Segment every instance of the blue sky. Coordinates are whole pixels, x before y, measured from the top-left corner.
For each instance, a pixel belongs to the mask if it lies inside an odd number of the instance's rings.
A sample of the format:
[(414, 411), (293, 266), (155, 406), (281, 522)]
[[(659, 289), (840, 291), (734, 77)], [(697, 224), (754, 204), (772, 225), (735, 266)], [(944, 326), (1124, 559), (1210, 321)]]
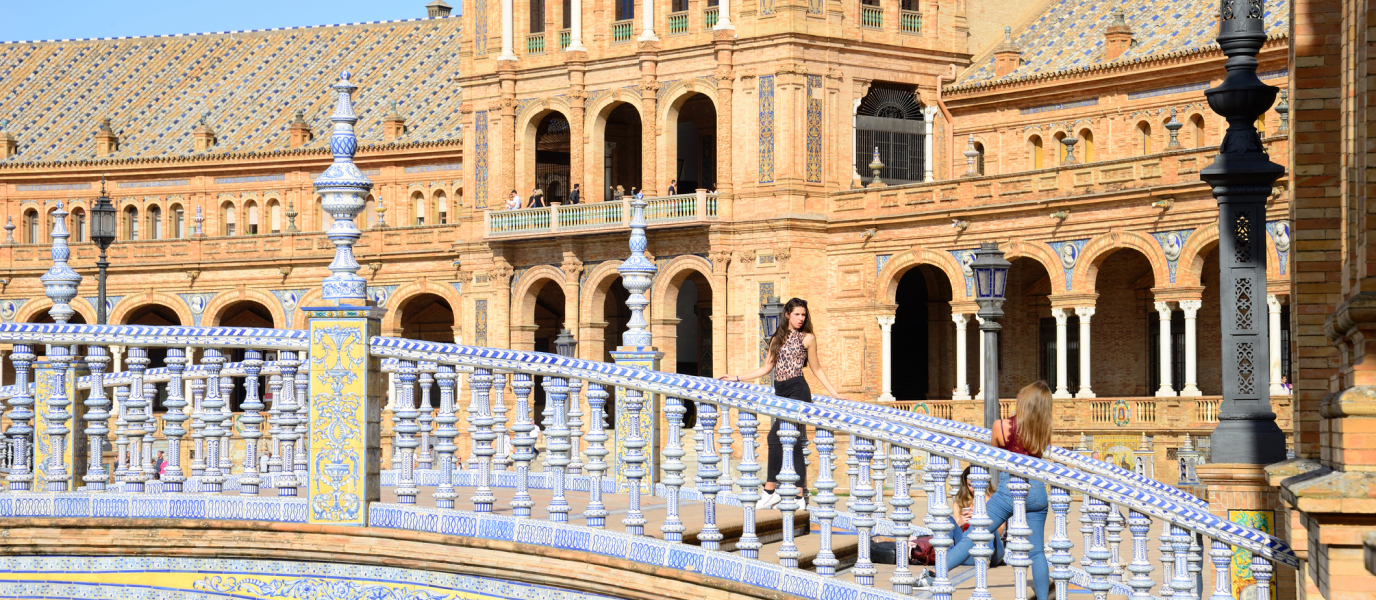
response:
[[(257, 29), (425, 17), (427, 0), (239, 0), (207, 2), (194, 0), (0, 0), (0, 41), (63, 39), (152, 35)], [(461, 0), (446, 0), (458, 14)]]

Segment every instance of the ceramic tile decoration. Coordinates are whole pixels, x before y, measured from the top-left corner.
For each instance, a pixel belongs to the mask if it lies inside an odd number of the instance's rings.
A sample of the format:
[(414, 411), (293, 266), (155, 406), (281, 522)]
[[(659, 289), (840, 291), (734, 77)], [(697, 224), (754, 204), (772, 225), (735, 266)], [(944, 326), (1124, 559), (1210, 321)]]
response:
[(1073, 270), (1077, 264), (1080, 253), (1089, 239), (1084, 239), (1064, 241), (1047, 242), (1060, 260), (1063, 271), (1066, 292), (1072, 290)]
[(822, 147), (823, 95), (822, 77), (818, 75), (807, 75), (806, 97), (807, 101), (806, 165), (806, 181), (819, 184), (822, 180)]
[(758, 125), (759, 129), (758, 138), (758, 160), (758, 183), (774, 183), (774, 147), (775, 143), (774, 118), (774, 75), (763, 75), (758, 78)]
[(1288, 273), (1288, 267), (1291, 244), (1291, 224), (1287, 221), (1273, 221), (1267, 223), (1266, 228), (1276, 249), (1277, 264), (1280, 274), (1284, 275)]
[(1194, 230), (1180, 230), (1176, 231), (1155, 232), (1151, 234), (1161, 246), (1168, 264), (1170, 282), (1175, 284), (1178, 260), (1181, 255), (1184, 245)]
[[(475, 111), (475, 142), (474, 146), (475, 182), (475, 202), (474, 207), (478, 209), (486, 209), (488, 205), (490, 188), (488, 168), (489, 153), (488, 132), (488, 111)], [(486, 2), (485, 0), (479, 3), (480, 16)], [(486, 44), (479, 44), (478, 48), (484, 48)]]
[(310, 376), (309, 429), (310, 476), (309, 489), (311, 523), (366, 526), (366, 504), (381, 497), (377, 474), (380, 452), (379, 428), (375, 422), (380, 414), (385, 389), (377, 359), (368, 355), (367, 342), (380, 331), (381, 309), (360, 308), (308, 309), (312, 345), (307, 368)]

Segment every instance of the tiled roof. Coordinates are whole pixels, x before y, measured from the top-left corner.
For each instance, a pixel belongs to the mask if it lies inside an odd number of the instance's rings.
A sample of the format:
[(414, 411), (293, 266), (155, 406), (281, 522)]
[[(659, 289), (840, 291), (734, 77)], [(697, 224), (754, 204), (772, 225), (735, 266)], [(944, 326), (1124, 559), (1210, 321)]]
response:
[[(948, 91), (967, 89), (988, 83), (1012, 81), (1071, 71), (1217, 48), (1215, 41), (1219, 3), (1215, 0), (1053, 0), (1039, 16), (1013, 32), (1012, 42), (1022, 50), (1020, 67), (1002, 78), (995, 78), (993, 50), (985, 51), (972, 66), (962, 73)], [(1113, 61), (1104, 61), (1104, 31), (1112, 22), (1111, 9), (1122, 8), (1134, 35), (1134, 45)], [(1269, 38), (1283, 37), (1289, 33), (1289, 1), (1281, 0), (1266, 3), (1265, 19)]]
[[(354, 105), (360, 120), (357, 129), (361, 145), (384, 143), (382, 120), (395, 100), (408, 128), (396, 143), (436, 142), (462, 139), (458, 107), (463, 100), (458, 86), (450, 80), (457, 75), (461, 19), (456, 17), (255, 31), (93, 40), (0, 43), (0, 122), (9, 121), (3, 129), (19, 140), (19, 153), (0, 164), (95, 161), (95, 136), (102, 118), (110, 118), (119, 140), (119, 150), (107, 159), (150, 159), (282, 151), (288, 149), (288, 127), (297, 109), (302, 109), (315, 137), (305, 148), (327, 148), (334, 94), (329, 88), (343, 69), (353, 72), (352, 80), (360, 86)], [(218, 142), (206, 152), (195, 153), (193, 131), (204, 114)]]

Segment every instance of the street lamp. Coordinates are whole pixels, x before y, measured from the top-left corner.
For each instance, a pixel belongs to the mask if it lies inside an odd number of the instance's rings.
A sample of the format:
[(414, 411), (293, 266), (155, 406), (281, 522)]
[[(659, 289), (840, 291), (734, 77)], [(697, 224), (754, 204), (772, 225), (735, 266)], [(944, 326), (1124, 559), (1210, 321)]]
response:
[[(778, 329), (781, 318), (783, 314), (783, 305), (778, 297), (774, 296), (768, 296), (763, 304), (759, 313), (761, 330), (761, 336), (762, 344), (767, 344), (770, 339)], [(772, 383), (772, 375), (766, 375), (766, 380)], [(765, 358), (761, 355), (761, 359)]]
[(104, 177), (102, 177), (100, 196), (91, 209), (91, 219), (90, 238), (99, 247), (100, 255), (97, 264), (99, 270), (98, 277), (97, 324), (104, 325), (107, 319), (106, 282), (108, 264), (106, 252), (108, 248), (115, 239), (117, 231), (117, 210), (106, 193)]
[(569, 329), (561, 329), (555, 340), (557, 354), (566, 358), (574, 358), (577, 341)]
[(1007, 274), (1011, 264), (1003, 258), (1004, 254), (994, 242), (984, 242), (974, 253), (975, 257), (970, 266), (974, 274), (976, 302), (980, 308), (978, 315), (982, 320), (980, 327), (985, 342), (984, 371), (984, 426), (992, 429), (1000, 416), (999, 394), (998, 337), (1001, 326), (997, 321), (1004, 315), (1002, 308), (1005, 297)]

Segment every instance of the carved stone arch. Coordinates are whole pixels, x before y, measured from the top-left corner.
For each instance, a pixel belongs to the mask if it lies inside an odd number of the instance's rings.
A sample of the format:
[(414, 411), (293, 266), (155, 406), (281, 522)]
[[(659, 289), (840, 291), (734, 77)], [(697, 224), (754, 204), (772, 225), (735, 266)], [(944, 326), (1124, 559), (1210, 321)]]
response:
[[(551, 281), (560, 286), (567, 296), (568, 290), (565, 284), (566, 274), (557, 267), (550, 265), (537, 265), (524, 272), (516, 283), (511, 296), (512, 300), (512, 327), (529, 324), (521, 321), (527, 318), (527, 314), (533, 314), (539, 291), (543, 286), (543, 281)], [(566, 322), (569, 317), (565, 315)]]
[(116, 306), (114, 310), (108, 317), (108, 322), (115, 324), (120, 324), (134, 311), (148, 304), (156, 304), (164, 306), (174, 311), (177, 315), (182, 326), (191, 326), (195, 323), (193, 314), (183, 299), (174, 295), (160, 292), (146, 291), (125, 296)]
[(585, 323), (600, 322), (604, 316), (600, 314), (605, 301), (605, 296), (613, 281), (619, 279), (620, 275), (617, 270), (623, 261), (618, 260), (608, 260), (597, 265), (588, 271), (580, 287), (581, 293), (579, 323)]
[(1151, 236), (1140, 232), (1115, 230), (1091, 239), (1081, 251), (1073, 274), (1072, 287), (1079, 294), (1094, 293), (1099, 265), (1113, 252), (1127, 248), (1137, 250), (1147, 257), (1153, 271), (1154, 283), (1155, 287), (1167, 287), (1170, 283), (1168, 262), (1158, 242)]
[[(669, 260), (657, 273), (651, 290), (650, 315), (652, 319), (667, 318), (674, 318), (676, 313), (677, 290), (688, 277), (695, 273), (702, 275), (710, 289), (712, 273), (711, 263), (705, 258), (694, 255), (684, 255)], [(668, 297), (672, 294), (673, 298)]]
[[(1182, 248), (1177, 264), (1177, 272), (1176, 281), (1177, 285), (1202, 285), (1203, 267), (1206, 256), (1216, 247), (1219, 237), (1218, 223), (1210, 223), (1195, 230), (1186, 241)], [(1270, 275), (1270, 261), (1268, 261), (1268, 278)]]
[(585, 108), (585, 132), (591, 132), (595, 130), (598, 123), (604, 120), (617, 105), (622, 103), (631, 105), (641, 117), (642, 128), (646, 121), (644, 110), (640, 97), (634, 94), (621, 94), (618, 89), (612, 93), (599, 98)]
[(244, 301), (250, 301), (255, 302), (267, 308), (272, 317), (273, 328), (281, 328), (286, 326), (287, 320), (279, 300), (276, 296), (265, 290), (254, 288), (241, 287), (216, 294), (206, 306), (202, 313), (201, 325), (208, 327), (216, 327), (220, 326), (226, 310), (235, 304)]
[[(536, 181), (536, 149), (538, 130), (541, 123), (545, 118), (553, 114), (561, 115), (572, 129), (572, 111), (566, 107), (550, 108), (540, 103), (532, 103), (517, 120), (516, 153), (516, 181), (526, 183), (516, 186), (524, 201), (532, 190), (527, 186)], [(570, 152), (575, 144), (581, 143), (581, 140), (575, 140), (570, 136)]]
[[(42, 314), (46, 314), (54, 305), (53, 301), (46, 297), (37, 297), (25, 302), (16, 312), (13, 323), (29, 323)], [(95, 308), (82, 297), (78, 297), (68, 304), (76, 313), (80, 314), (87, 324), (95, 324), (97, 320)]]
[(1058, 256), (1042, 241), (1031, 242), (1020, 240), (1014, 240), (1005, 246), (1005, 259), (1011, 261), (1021, 258), (1029, 258), (1041, 264), (1046, 271), (1052, 282), (1051, 288), (1053, 296), (1066, 293), (1064, 286), (1064, 269)]
[(935, 250), (915, 245), (911, 250), (899, 254), (890, 258), (878, 274), (877, 281), (875, 303), (883, 305), (896, 305), (897, 288), (902, 275), (912, 268), (922, 265), (930, 265), (939, 269), (947, 276), (952, 293), (952, 302), (969, 300), (965, 292), (965, 278), (962, 267), (953, 255), (948, 252)]
[(462, 296), (454, 287), (446, 282), (435, 282), (423, 277), (420, 279), (400, 286), (391, 294), (388, 300), (389, 309), (382, 321), (382, 330), (385, 335), (391, 335), (400, 336), (403, 329), (401, 308), (410, 300), (420, 295), (427, 294), (439, 296), (449, 303), (455, 319), (453, 326), (458, 328), (462, 323)]
[(716, 95), (716, 87), (705, 81), (694, 78), (677, 81), (670, 85), (659, 97), (660, 114), (656, 115), (662, 123), (667, 124), (670, 113), (676, 111), (688, 97), (694, 94), (702, 94), (707, 96), (712, 102), (715, 108), (718, 102)]

